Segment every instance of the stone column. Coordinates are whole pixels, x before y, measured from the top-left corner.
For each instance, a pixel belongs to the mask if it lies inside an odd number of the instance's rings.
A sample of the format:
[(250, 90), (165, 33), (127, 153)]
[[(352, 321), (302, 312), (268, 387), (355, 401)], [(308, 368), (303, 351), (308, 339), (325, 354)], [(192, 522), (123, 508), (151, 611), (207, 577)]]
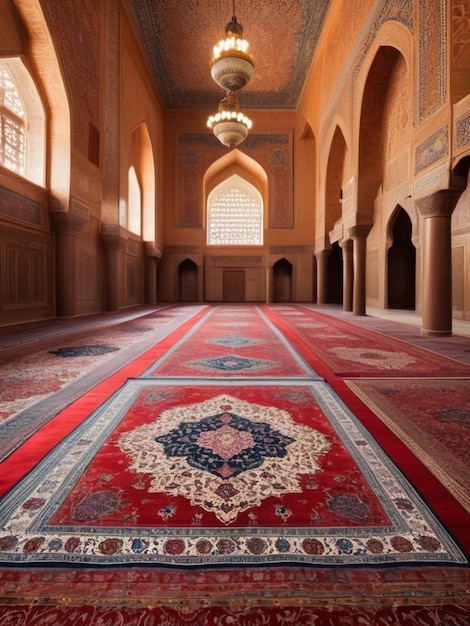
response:
[(104, 17), (102, 29), (102, 35), (104, 43), (104, 68), (102, 84), (104, 108), (103, 113), (103, 126), (101, 155), (103, 163), (102, 168), (103, 176), (101, 214), (101, 235), (105, 250), (106, 308), (111, 311), (119, 310), (119, 252), (122, 246), (119, 213), (120, 182), (119, 167), (120, 148), (119, 144), (120, 130), (119, 120), (120, 84), (120, 5), (119, 0), (108, 0), (103, 4), (104, 10)]
[(357, 225), (348, 229), (349, 234), (353, 242), (353, 273), (354, 277), (353, 284), (353, 302), (352, 311), (354, 315), (366, 315), (366, 246), (367, 236), (372, 225)]
[(152, 305), (157, 303), (157, 265), (161, 255), (155, 247), (154, 243), (146, 242), (144, 247), (145, 261), (145, 302)]
[(54, 228), (56, 243), (56, 316), (61, 317), (72, 317), (77, 315), (78, 273), (77, 265), (78, 261), (77, 246), (78, 236), (87, 223), (83, 218), (65, 211), (52, 211), (50, 214)]
[(461, 194), (462, 190), (452, 190), (448, 189), (437, 192), (415, 201), (417, 207), (423, 217), (423, 312), (421, 334), (435, 336), (447, 336), (452, 334), (452, 268), (451, 245), (451, 216)]
[(314, 254), (317, 260), (317, 304), (326, 304), (327, 300), (327, 277), (328, 259), (332, 250), (326, 248)]
[(120, 300), (120, 287), (124, 285), (124, 278), (120, 269), (119, 263), (121, 250), (125, 250), (127, 241), (127, 237), (125, 233), (119, 226), (113, 225), (104, 225), (102, 227), (101, 237), (105, 251), (105, 256), (106, 304), (106, 310), (111, 311), (115, 311), (119, 310)]
[(349, 312), (353, 310), (353, 288), (354, 282), (353, 259), (353, 243), (351, 239), (347, 239), (339, 243), (342, 249), (343, 263), (343, 310)]

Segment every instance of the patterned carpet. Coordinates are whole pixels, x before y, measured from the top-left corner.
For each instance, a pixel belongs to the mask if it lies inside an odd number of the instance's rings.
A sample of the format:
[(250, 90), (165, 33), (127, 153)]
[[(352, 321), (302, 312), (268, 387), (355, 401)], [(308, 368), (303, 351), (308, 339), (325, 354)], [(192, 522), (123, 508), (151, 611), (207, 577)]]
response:
[(386, 424), (440, 480), (459, 502), (470, 512), (470, 452), (468, 444), (468, 438), (470, 426), (470, 379), (440, 379), (426, 380), (408, 379), (380, 380), (364, 379), (362, 380), (346, 381), (348, 385)]
[[(303, 307), (226, 306), (182, 308), (159, 311), (112, 329), (89, 332), (74, 341), (56, 337), (40, 350), (5, 360), (0, 437), (5, 450), (0, 479), (0, 595), (0, 624), (269, 624), (467, 624), (470, 617), (468, 551), (468, 453), (466, 448), (469, 366)], [(40, 370), (41, 354), (48, 371), (42, 390), (29, 383)]]
[(262, 308), (274, 323), (298, 347), (302, 354), (313, 355), (317, 370), (329, 372), (341, 378), (362, 377), (389, 377), (410, 375), (415, 377), (470, 376), (470, 365), (445, 357), (434, 352), (427, 351), (381, 333), (371, 331), (302, 306), (271, 306)]
[[(4, 459), (30, 436), (46, 424), (64, 408), (102, 380), (106, 379), (165, 338), (198, 313), (201, 307), (174, 307), (143, 316), (139, 319), (120, 323), (110, 322), (104, 333), (101, 327), (87, 332), (81, 331), (64, 336), (51, 330), (46, 341), (41, 341), (38, 348), (28, 349), (28, 345), (23, 345), (19, 336), (16, 344), (13, 337), (9, 342), (0, 336), (4, 343), (0, 352), (0, 376), (2, 383), (0, 389), (0, 461)], [(141, 373), (142, 369), (137, 369), (137, 374)]]

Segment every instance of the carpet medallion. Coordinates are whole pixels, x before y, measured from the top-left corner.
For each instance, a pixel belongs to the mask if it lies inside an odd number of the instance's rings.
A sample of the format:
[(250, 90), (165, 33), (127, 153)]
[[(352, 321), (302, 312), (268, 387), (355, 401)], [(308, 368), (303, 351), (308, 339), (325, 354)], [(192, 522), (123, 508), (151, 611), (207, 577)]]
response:
[(290, 564), (357, 565), (419, 563), (462, 564), (468, 563), (462, 551), (379, 446), (323, 381), (232, 381), (228, 386), (199, 380), (197, 387), (180, 379), (151, 380), (131, 379), (48, 455), (2, 499), (0, 511), (0, 557), (3, 563), (117, 565), (126, 563), (176, 566)]

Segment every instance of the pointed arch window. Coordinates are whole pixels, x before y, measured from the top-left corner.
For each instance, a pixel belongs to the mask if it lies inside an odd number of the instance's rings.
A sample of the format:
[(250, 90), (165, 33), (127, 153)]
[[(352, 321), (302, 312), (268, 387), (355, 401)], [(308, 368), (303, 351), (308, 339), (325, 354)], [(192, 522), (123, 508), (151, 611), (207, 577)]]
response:
[(45, 185), (45, 113), (39, 93), (32, 77), (20, 58), (7, 58), (0, 60), (0, 165), (40, 185)]
[(141, 187), (134, 167), (130, 167), (128, 174), (128, 204), (129, 208), (128, 215), (128, 227), (129, 231), (137, 235), (141, 236), (141, 218), (142, 198)]
[(263, 199), (259, 191), (251, 184), (238, 175), (234, 174), (215, 187), (209, 194), (207, 204), (207, 245), (263, 245)]
[(5, 64), (0, 63), (0, 133), (1, 137), (0, 148), (0, 161), (3, 166), (21, 175), (25, 174), (25, 144), (26, 140), (25, 123), (25, 109), (13, 79)]

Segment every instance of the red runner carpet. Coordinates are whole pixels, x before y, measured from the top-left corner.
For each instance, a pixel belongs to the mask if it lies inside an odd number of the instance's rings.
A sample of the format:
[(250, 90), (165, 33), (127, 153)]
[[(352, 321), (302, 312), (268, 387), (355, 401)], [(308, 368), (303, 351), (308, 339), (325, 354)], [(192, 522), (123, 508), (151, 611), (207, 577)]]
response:
[(300, 351), (308, 350), (315, 358), (314, 364), (316, 371), (322, 375), (332, 375), (343, 378), (412, 376), (417, 377), (470, 376), (470, 365), (465, 364), (383, 334), (351, 324), (345, 321), (299, 305), (286, 306), (270, 305), (261, 308)]

